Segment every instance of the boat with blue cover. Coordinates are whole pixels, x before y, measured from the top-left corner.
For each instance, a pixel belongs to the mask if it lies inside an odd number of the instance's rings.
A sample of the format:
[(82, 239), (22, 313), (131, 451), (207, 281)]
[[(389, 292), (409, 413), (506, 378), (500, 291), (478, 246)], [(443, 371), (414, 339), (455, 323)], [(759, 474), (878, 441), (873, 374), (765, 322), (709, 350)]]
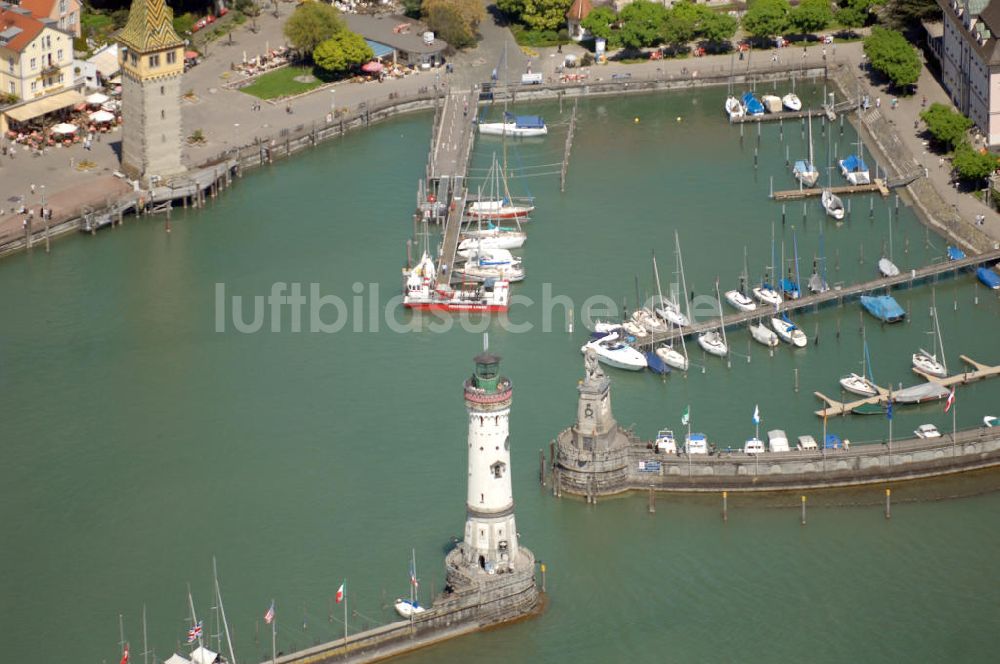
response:
[(876, 296), (861, 296), (860, 301), (865, 310), (879, 320), (883, 322), (894, 323), (902, 321), (906, 315), (905, 311), (892, 296), (886, 295), (880, 295)]
[(764, 104), (755, 96), (753, 92), (748, 91), (743, 94), (741, 100), (746, 114), (752, 116), (763, 115), (765, 112)]
[(960, 260), (966, 258), (966, 253), (957, 247), (951, 246), (947, 246), (947, 254), (948, 260), (953, 261)]
[(505, 111), (502, 122), (479, 122), (478, 127), (479, 133), (485, 135), (491, 135), (521, 137), (532, 137), (543, 136), (547, 134), (547, 128), (541, 116), (533, 115), (516, 115)]
[(648, 368), (654, 373), (660, 375), (665, 375), (671, 373), (670, 367), (660, 358), (656, 352), (652, 351), (647, 351), (643, 354), (645, 355)]
[(851, 185), (859, 185), (870, 184), (871, 180), (869, 170), (862, 157), (857, 155), (850, 155), (838, 162), (843, 175)]
[(996, 290), (1000, 289), (1000, 277), (994, 269), (986, 267), (979, 267), (976, 272), (976, 275), (980, 282), (992, 290)]

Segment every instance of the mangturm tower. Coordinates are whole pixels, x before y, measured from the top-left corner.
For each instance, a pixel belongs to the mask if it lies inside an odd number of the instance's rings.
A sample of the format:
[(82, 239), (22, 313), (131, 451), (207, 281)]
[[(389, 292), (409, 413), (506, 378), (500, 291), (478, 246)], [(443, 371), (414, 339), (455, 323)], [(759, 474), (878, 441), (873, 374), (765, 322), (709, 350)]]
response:
[(180, 88), (184, 65), (184, 44), (172, 27), (173, 13), (163, 0), (133, 0), (127, 23), (117, 36), (120, 47), (120, 62), (122, 74), (122, 112), (124, 121), (122, 147), (122, 167), (127, 176), (147, 186), (183, 173), (185, 169), (181, 161), (181, 129)]
[(535, 583), (534, 556), (529, 550), (521, 546), (516, 526), (512, 493), (509, 418), (512, 400), (512, 382), (499, 373), (500, 357), (485, 351), (474, 358), (475, 372), (464, 383), (464, 397), (468, 420), (468, 465), (465, 537), (446, 557), (448, 588), (459, 595), (476, 593), (475, 604), (490, 613), (481, 617), (489, 621), (501, 621), (522, 615), (536, 606), (538, 595)]

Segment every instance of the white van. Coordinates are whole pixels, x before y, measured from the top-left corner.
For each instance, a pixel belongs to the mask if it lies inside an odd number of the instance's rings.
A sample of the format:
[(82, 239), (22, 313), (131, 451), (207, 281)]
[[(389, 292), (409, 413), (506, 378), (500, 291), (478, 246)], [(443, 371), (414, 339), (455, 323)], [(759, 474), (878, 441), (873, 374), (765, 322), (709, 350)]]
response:
[(543, 83), (543, 73), (526, 73), (521, 75), (521, 85), (539, 85)]
[(770, 452), (787, 452), (790, 450), (788, 440), (786, 434), (783, 430), (774, 430), (768, 431), (768, 447)]
[(745, 441), (744, 453), (754, 455), (763, 453), (765, 451), (763, 442), (757, 438), (752, 438)]
[(810, 435), (803, 435), (798, 437), (798, 442), (797, 449), (801, 451), (802, 450), (817, 450), (818, 448), (817, 444), (814, 438)]
[(686, 438), (686, 445), (685, 449), (688, 454), (708, 454), (708, 447), (706, 435), (702, 433), (691, 433)]

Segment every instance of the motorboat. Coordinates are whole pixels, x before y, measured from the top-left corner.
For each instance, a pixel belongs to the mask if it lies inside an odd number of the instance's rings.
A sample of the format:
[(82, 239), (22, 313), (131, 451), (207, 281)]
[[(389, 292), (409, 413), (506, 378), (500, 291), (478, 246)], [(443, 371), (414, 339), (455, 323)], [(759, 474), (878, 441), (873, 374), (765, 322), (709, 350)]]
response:
[(741, 290), (734, 290), (726, 291), (725, 296), (728, 303), (738, 310), (747, 312), (756, 310), (757, 306), (753, 299)]
[(765, 447), (763, 441), (755, 437), (746, 440), (743, 450), (744, 454), (753, 455), (765, 453)]
[(818, 446), (814, 437), (810, 435), (800, 435), (798, 438), (798, 442), (796, 448), (799, 451), (808, 451), (817, 450)]
[(412, 270), (404, 270), (403, 288), (404, 292), (403, 305), (408, 308), (418, 310), (436, 310), (458, 312), (482, 312), (507, 311), (509, 306), (510, 282), (502, 279), (487, 279), (481, 284), (466, 284), (460, 289), (454, 289), (446, 284), (437, 284), (437, 275), (433, 261), (425, 251), (420, 262)]
[(921, 424), (914, 432), (917, 438), (925, 439), (938, 438), (942, 436), (942, 435), (935, 425), (931, 424)]
[(725, 111), (730, 120), (734, 120), (743, 117), (745, 110), (739, 99), (734, 96), (728, 96), (724, 104)]
[(779, 113), (782, 109), (782, 102), (781, 98), (775, 95), (763, 95), (761, 98), (761, 102), (768, 113)]
[(524, 244), (527, 237), (525, 233), (511, 233), (493, 237), (471, 238), (466, 238), (459, 243), (456, 250), (458, 255), (469, 258), (483, 250), (501, 249), (508, 250), (521, 248)]
[(664, 345), (656, 348), (655, 353), (664, 363), (673, 368), (683, 371), (687, 371), (689, 364), (688, 358), (682, 353), (676, 350), (670, 345)]
[(706, 435), (703, 433), (691, 433), (686, 436), (685, 443), (685, 450), (687, 454), (708, 454), (708, 444)]
[(728, 353), (728, 347), (719, 331), (713, 329), (698, 335), (697, 340), (698, 344), (707, 353), (721, 357), (725, 357)]
[(839, 383), (844, 390), (851, 393), (866, 397), (876, 396), (878, 393), (878, 389), (868, 378), (852, 372), (840, 378)]
[(466, 214), (473, 218), (506, 219), (514, 219), (523, 220), (536, 208), (532, 205), (512, 203), (509, 199), (504, 198), (499, 200), (480, 200), (471, 202), (466, 209)]
[(987, 287), (992, 290), (996, 290), (1000, 289), (1000, 277), (995, 270), (984, 266), (977, 269), (976, 272), (977, 279)]
[(888, 295), (872, 296), (862, 295), (859, 299), (863, 308), (879, 320), (883, 322), (894, 323), (902, 321), (905, 317), (906, 313), (894, 298)]
[(759, 101), (753, 92), (748, 91), (743, 94), (741, 99), (746, 114), (752, 116), (764, 115), (765, 109), (760, 100)]
[(772, 317), (771, 322), (772, 326), (780, 339), (785, 342), (800, 348), (806, 347), (808, 341), (805, 333), (789, 320), (783, 317)]
[(776, 291), (771, 285), (765, 282), (759, 286), (752, 288), (752, 294), (761, 303), (775, 306), (779, 306), (783, 301), (781, 294)]
[(676, 454), (677, 452), (676, 441), (672, 430), (665, 429), (659, 431), (655, 440), (654, 449), (658, 452), (672, 454)]
[(900, 275), (900, 269), (887, 257), (883, 256), (878, 260), (877, 265), (878, 272), (884, 277), (892, 277)]
[(423, 613), (426, 609), (420, 605), (417, 601), (403, 598), (398, 598), (393, 605), (398, 615), (405, 619), (408, 619), (418, 614)]
[(749, 328), (752, 338), (756, 341), (768, 347), (773, 348), (779, 345), (779, 340), (777, 334), (769, 328), (768, 328), (762, 321), (750, 322)]
[(851, 185), (861, 185), (870, 184), (871, 180), (869, 170), (862, 157), (858, 155), (850, 155), (845, 158), (838, 161), (842, 174)]
[(595, 321), (594, 332), (603, 336), (620, 332), (623, 328), (622, 324), (618, 323), (613, 323), (603, 322), (599, 321)]
[(787, 436), (784, 430), (775, 429), (767, 432), (768, 438), (768, 448), (770, 452), (787, 452), (790, 450)]
[(491, 249), (482, 251), (455, 268), (455, 274), (471, 281), (483, 281), (490, 278), (507, 280), (512, 283), (522, 281), (525, 275), (521, 259), (513, 256), (507, 249)]
[(944, 378), (947, 374), (946, 367), (937, 358), (935, 354), (930, 353), (923, 349), (918, 349), (920, 350), (912, 355), (912, 364), (915, 369), (924, 374), (940, 378)]
[(819, 177), (818, 171), (810, 160), (796, 160), (793, 166), (793, 176), (806, 187), (811, 187), (815, 185)]
[(607, 337), (589, 342), (580, 349), (584, 354), (589, 349), (593, 349), (599, 361), (609, 366), (626, 370), (639, 371), (647, 367), (646, 358), (637, 350), (619, 340), (617, 334), (612, 334)]
[(541, 116), (533, 115), (516, 115), (505, 111), (502, 122), (477, 123), (479, 134), (518, 137), (532, 137), (543, 136), (547, 134), (547, 128)]
[(821, 195), (821, 203), (827, 216), (839, 221), (844, 219), (845, 215), (845, 208), (843, 202), (840, 197), (832, 193), (831, 189), (824, 189)]
[(788, 93), (781, 98), (781, 101), (784, 107), (791, 111), (800, 111), (802, 108), (802, 103), (799, 97), (794, 93)]

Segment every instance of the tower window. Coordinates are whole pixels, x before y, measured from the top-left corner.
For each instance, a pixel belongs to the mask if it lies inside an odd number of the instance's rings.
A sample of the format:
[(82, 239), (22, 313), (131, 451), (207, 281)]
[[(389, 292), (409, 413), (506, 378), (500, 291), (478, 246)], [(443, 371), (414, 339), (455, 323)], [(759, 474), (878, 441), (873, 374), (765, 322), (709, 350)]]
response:
[(161, 109), (161, 119), (165, 119), (165, 110)]
[(149, 55), (149, 67), (159, 67), (160, 61), (159, 54)]
[(489, 467), (493, 474), (495, 476), (493, 477), (498, 479), (502, 477), (505, 468), (505, 464), (501, 461), (497, 461)]
[(161, 96), (164, 96), (165, 94), (165, 86), (161, 86), (160, 88)]
[(176, 51), (169, 51), (166, 55), (166, 60), (167, 64), (174, 64), (176, 61)]
[(138, 56), (135, 52), (131, 52), (130, 55), (131, 64), (133, 65), (137, 65), (138, 63)]

